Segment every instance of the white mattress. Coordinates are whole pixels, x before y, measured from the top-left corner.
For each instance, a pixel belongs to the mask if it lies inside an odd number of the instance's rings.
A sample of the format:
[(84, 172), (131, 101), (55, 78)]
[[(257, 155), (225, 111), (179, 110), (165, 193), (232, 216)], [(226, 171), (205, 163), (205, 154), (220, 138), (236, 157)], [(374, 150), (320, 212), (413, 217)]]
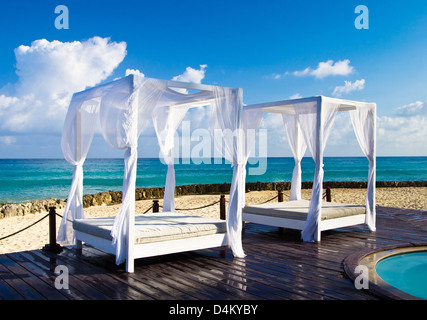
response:
[[(140, 244), (180, 239), (201, 236), (210, 235), (220, 233), (226, 233), (226, 222), (222, 220), (195, 216), (191, 216), (178, 213), (163, 212), (161, 213), (151, 213), (135, 216), (135, 244)], [(101, 218), (77, 219), (73, 222), (73, 229), (112, 241), (111, 232), (115, 217)]]
[[(307, 200), (294, 200), (294, 201), (270, 203), (259, 205), (244, 206), (243, 213), (247, 213), (261, 215), (305, 221), (307, 217), (310, 202)], [(365, 206), (351, 204), (347, 204), (327, 202), (322, 202), (322, 214), (321, 219), (325, 220), (338, 218), (356, 215), (365, 214), (366, 210)]]

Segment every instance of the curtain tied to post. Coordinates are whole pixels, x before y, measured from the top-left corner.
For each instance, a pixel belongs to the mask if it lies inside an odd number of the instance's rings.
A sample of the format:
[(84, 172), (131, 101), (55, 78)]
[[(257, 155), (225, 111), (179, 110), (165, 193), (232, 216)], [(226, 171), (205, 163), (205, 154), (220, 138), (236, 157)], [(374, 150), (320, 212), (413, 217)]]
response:
[[(125, 168), (124, 171), (122, 204), (114, 222), (111, 233), (112, 239), (113, 237), (112, 243), (116, 248), (116, 264), (120, 264), (125, 261), (126, 257), (127, 257), (126, 246), (127, 233), (129, 220), (129, 215), (134, 214), (135, 206), (135, 186), (137, 162), (137, 147), (133, 146), (126, 149), (124, 157)], [(129, 240), (133, 242), (133, 239)]]
[(58, 233), (57, 238), (58, 242), (66, 244), (75, 244), (75, 237), (72, 225), (72, 222), (77, 218), (84, 219), (83, 212), (82, 194), (83, 180), (83, 171), (82, 164), (76, 164), (73, 169), (73, 173), (72, 182), (66, 205), (61, 222)]

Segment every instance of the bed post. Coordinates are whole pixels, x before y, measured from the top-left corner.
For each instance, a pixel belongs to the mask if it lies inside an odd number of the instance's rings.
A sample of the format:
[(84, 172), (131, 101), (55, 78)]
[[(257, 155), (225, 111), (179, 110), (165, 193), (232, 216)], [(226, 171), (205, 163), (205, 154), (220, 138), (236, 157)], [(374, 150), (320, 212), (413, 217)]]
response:
[(372, 206), (371, 210), (372, 218), (373, 229), (376, 230), (376, 121), (376, 109), (376, 104), (373, 110), (373, 129), (372, 127), (373, 133), (373, 171), (372, 173), (373, 177), (373, 181), (372, 185), (371, 190)]
[[(298, 114), (296, 114), (294, 119), (295, 133), (295, 144), (294, 148), (296, 149), (295, 152), (297, 160), (298, 162), (299, 160), (300, 149), (299, 147), (300, 131), (298, 119)], [(299, 185), (293, 186), (291, 184), (291, 189), (296, 187), (296, 192), (294, 193), (295, 197), (295, 199), (290, 199), (293, 200), (300, 200), (301, 198), (301, 183), (302, 179), (301, 176), (301, 172), (302, 171), (298, 170), (298, 180)], [(301, 169), (301, 163), (296, 162), (295, 165), (297, 165), (299, 169), (300, 167)]]
[[(127, 272), (132, 273), (134, 272), (134, 246), (135, 212), (135, 201), (136, 175), (134, 180), (130, 182), (134, 185), (129, 188), (127, 192), (131, 191), (131, 196), (133, 200), (131, 203), (132, 208), (129, 207), (126, 213), (127, 217), (128, 217), (127, 221), (128, 225), (127, 224), (126, 243), (127, 247), (126, 270)], [(131, 114), (133, 117), (133, 126), (135, 126), (134, 130), (130, 130), (134, 135), (135, 142), (137, 145), (138, 138), (137, 134), (138, 116), (138, 110), (132, 110)], [(137, 147), (135, 146), (128, 149), (130, 153), (128, 160), (134, 161), (132, 170), (135, 170), (135, 175), (137, 168)], [(139, 96), (137, 93), (136, 96), (131, 102), (131, 109), (135, 108), (138, 109), (139, 103)], [(136, 85), (135, 80), (135, 74), (132, 78), (132, 94), (135, 93), (135, 89)], [(131, 154), (134, 152), (135, 154)]]
[[(323, 101), (322, 96), (320, 96), (318, 101), (317, 108), (317, 122), (316, 129), (317, 133), (316, 146), (316, 157), (315, 155), (316, 162), (317, 172), (320, 172), (320, 170), (323, 170), (323, 147), (322, 149), (323, 141), (323, 118), (322, 120)], [(313, 240), (317, 242), (321, 240), (320, 221), (321, 223), (322, 206), (323, 182), (323, 175), (322, 177), (322, 181), (319, 181), (319, 193), (317, 201), (319, 201), (319, 214), (317, 218), (317, 224)]]
[[(82, 144), (81, 135), (81, 107), (79, 107), (76, 113), (75, 132), (75, 159), (81, 160), (81, 142)], [(76, 206), (75, 211), (76, 209), (76, 218), (83, 218), (82, 209), (83, 211), (83, 182), (81, 181), (77, 186), (75, 197), (73, 201), (75, 201)], [(82, 243), (80, 240), (76, 240), (76, 249), (81, 250), (82, 248)]]

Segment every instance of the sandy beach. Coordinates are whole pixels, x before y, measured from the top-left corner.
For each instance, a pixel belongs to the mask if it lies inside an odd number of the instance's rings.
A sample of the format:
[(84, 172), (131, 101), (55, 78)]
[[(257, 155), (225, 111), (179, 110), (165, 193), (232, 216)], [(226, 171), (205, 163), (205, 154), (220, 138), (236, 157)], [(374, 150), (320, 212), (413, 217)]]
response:
[[(427, 188), (423, 187), (405, 187), (397, 188), (377, 188), (376, 201), (378, 206), (422, 210), (427, 211)], [(48, 242), (49, 234), (48, 218), (45, 219), (24, 231), (0, 241), (0, 253), (5, 253), (38, 249), (42, 248)], [(0, 239), (22, 229), (32, 224), (47, 215), (44, 213), (36, 213), (23, 216), (7, 217), (0, 220)], [(192, 208), (204, 206), (220, 200), (220, 195), (203, 195), (189, 196), (181, 196), (176, 198), (176, 208), (181, 209)], [(332, 201), (345, 203), (364, 204), (366, 191), (365, 189), (332, 189)], [(120, 205), (112, 205), (110, 206), (97, 206), (85, 208), (85, 217), (92, 217), (115, 216), (119, 209)], [(246, 193), (246, 204), (258, 204), (277, 196), (277, 191), (254, 191)], [(206, 208), (188, 211), (179, 211), (188, 214), (215, 218), (219, 218), (219, 203)], [(136, 214), (141, 214), (152, 206), (152, 200), (142, 200), (136, 202)], [(310, 199), (311, 189), (302, 189), (302, 199)], [(289, 191), (284, 191), (284, 200), (286, 201), (289, 197)], [(59, 227), (61, 217), (57, 217), (57, 227)], [(62, 215), (63, 210), (57, 210), (58, 214)], [(271, 200), (276, 202), (278, 198)], [(158, 203), (162, 204), (161, 199)], [(228, 201), (228, 194), (226, 198)]]

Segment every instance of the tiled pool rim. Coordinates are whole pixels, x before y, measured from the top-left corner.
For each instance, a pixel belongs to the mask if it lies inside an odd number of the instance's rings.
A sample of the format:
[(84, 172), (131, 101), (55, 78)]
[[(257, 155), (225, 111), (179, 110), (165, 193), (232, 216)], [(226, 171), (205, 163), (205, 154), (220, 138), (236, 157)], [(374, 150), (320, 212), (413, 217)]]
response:
[(368, 270), (368, 278), (369, 280), (367, 289), (359, 289), (362, 290), (366, 290), (383, 299), (402, 300), (421, 300), (421, 299), (398, 289), (385, 282), (376, 272), (376, 264), (386, 258), (399, 254), (423, 251), (427, 251), (427, 243), (406, 243), (402, 244), (360, 251), (349, 256), (344, 260), (344, 271), (353, 283), (357, 277), (360, 276), (360, 272), (356, 272), (356, 266), (361, 265), (366, 266)]

